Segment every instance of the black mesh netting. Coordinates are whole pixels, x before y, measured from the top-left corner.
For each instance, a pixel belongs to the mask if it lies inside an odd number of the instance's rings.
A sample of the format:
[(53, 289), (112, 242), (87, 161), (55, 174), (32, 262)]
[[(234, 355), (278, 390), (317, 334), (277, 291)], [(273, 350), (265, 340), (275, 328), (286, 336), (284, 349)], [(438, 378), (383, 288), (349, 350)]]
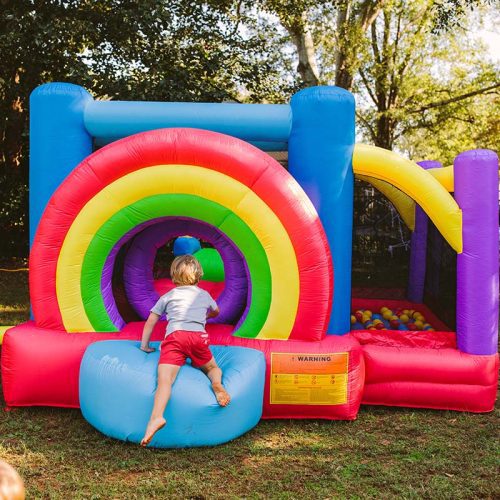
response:
[(397, 212), (389, 201), (368, 183), (355, 179), (354, 202), (353, 255), (352, 274), (353, 287), (396, 288), (406, 290), (408, 278), (410, 239), (410, 232), (400, 218)]
[(427, 243), (427, 261), (424, 294), (424, 303), (430, 307), (450, 328), (456, 329), (456, 263), (457, 257), (456, 253), (441, 235), (432, 222), (429, 220)]

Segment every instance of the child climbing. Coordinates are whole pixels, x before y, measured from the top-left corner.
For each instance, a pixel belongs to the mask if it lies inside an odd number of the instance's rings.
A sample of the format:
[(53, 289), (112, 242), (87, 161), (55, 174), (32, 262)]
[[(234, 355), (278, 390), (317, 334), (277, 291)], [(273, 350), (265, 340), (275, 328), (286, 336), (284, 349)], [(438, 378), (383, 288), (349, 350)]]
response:
[(209, 340), (205, 328), (206, 319), (219, 315), (218, 306), (209, 293), (201, 289), (197, 285), (203, 273), (200, 263), (192, 255), (183, 255), (174, 259), (171, 266), (171, 278), (176, 287), (161, 297), (152, 309), (144, 327), (140, 349), (149, 353), (156, 350), (148, 345), (153, 328), (163, 314), (167, 314), (168, 322), (165, 338), (160, 347), (160, 355), (158, 369), (158, 383), (152, 413), (140, 446), (147, 446), (156, 432), (166, 425), (166, 421), (163, 415), (171, 394), (171, 389), (181, 366), (190, 358), (193, 366), (201, 369), (210, 379), (215, 396), (220, 406), (227, 406), (231, 399), (222, 384), (222, 372), (216, 363), (209, 349)]

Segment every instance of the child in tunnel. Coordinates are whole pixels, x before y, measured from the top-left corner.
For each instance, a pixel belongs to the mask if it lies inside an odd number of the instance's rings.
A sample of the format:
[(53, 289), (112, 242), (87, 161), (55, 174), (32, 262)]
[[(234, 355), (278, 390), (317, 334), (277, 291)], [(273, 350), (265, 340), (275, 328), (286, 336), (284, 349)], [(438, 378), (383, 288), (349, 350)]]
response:
[(141, 445), (147, 447), (156, 432), (166, 425), (164, 412), (171, 394), (171, 388), (181, 367), (189, 357), (193, 366), (201, 369), (210, 379), (215, 396), (220, 406), (228, 406), (230, 397), (222, 384), (222, 372), (215, 361), (209, 348), (209, 339), (205, 329), (206, 320), (219, 315), (219, 308), (209, 293), (196, 286), (204, 273), (197, 259), (190, 255), (182, 255), (174, 259), (171, 266), (171, 277), (176, 287), (161, 297), (152, 309), (144, 327), (140, 349), (148, 353), (156, 350), (148, 345), (154, 327), (163, 314), (167, 314), (168, 322), (165, 338), (160, 347), (160, 355), (158, 369), (158, 383), (152, 412)]

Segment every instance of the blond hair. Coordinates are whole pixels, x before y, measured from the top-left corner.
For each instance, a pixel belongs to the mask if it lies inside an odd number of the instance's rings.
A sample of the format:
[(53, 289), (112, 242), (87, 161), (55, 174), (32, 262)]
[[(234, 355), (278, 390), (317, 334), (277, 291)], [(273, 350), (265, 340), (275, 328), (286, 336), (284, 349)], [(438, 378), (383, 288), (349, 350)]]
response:
[(178, 286), (195, 285), (197, 284), (203, 275), (203, 270), (198, 260), (191, 255), (183, 255), (175, 258), (171, 265), (170, 272), (173, 283)]

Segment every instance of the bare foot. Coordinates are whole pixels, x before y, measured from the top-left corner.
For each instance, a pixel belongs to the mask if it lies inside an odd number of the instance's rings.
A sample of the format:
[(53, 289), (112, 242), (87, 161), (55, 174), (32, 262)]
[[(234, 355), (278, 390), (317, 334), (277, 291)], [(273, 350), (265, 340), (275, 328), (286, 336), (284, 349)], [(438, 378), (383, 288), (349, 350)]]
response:
[(220, 406), (224, 407), (228, 405), (231, 399), (230, 396), (225, 389), (222, 384), (218, 384), (212, 386), (214, 394), (215, 394), (217, 401)]
[(149, 444), (153, 437), (155, 433), (166, 425), (166, 421), (163, 417), (159, 417), (149, 421), (146, 429), (145, 434), (140, 444), (141, 446), (145, 447)]

